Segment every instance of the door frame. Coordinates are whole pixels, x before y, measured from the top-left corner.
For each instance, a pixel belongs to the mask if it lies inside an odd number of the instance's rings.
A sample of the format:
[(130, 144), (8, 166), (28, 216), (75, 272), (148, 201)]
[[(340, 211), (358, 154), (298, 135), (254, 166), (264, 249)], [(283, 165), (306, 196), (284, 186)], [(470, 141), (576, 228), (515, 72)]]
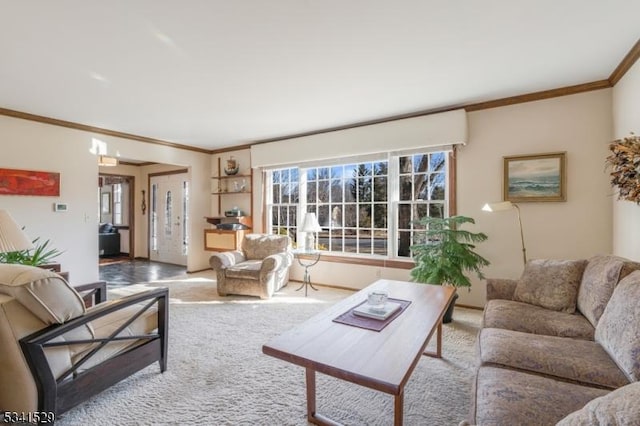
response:
[[(129, 245), (129, 257), (132, 261), (135, 257), (135, 208), (135, 176), (122, 174), (123, 173), (107, 173), (99, 172), (99, 180), (101, 177), (124, 178), (129, 184), (129, 201), (128, 199), (129, 207), (128, 217)], [(99, 183), (99, 189), (101, 186), (99, 181)], [(113, 225), (117, 227), (119, 225)]]
[[(189, 169), (187, 168), (163, 172), (149, 173), (147, 176), (147, 189), (146, 196), (149, 197), (151, 196), (150, 187), (151, 189), (151, 178), (154, 177), (171, 175), (178, 174), (189, 173)], [(150, 223), (151, 213), (151, 208), (150, 197), (147, 203), (149, 213), (147, 216), (147, 243), (146, 241), (147, 249), (147, 259), (151, 260), (150, 259), (151, 249), (150, 251), (151, 243)], [(189, 255), (187, 254), (187, 260)]]

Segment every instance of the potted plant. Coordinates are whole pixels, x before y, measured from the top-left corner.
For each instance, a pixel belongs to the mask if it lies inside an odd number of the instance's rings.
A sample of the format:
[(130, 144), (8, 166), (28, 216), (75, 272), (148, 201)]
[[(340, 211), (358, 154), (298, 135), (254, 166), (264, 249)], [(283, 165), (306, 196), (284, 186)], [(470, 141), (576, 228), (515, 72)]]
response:
[[(488, 237), (483, 233), (475, 233), (459, 228), (466, 223), (475, 223), (474, 219), (464, 216), (453, 216), (445, 218), (433, 217), (424, 217), (414, 222), (425, 229), (417, 232), (417, 242), (411, 246), (411, 251), (416, 266), (409, 272), (413, 282), (443, 285), (450, 285), (456, 287), (471, 287), (471, 282), (464, 272), (475, 272), (480, 279), (484, 278), (480, 268), (490, 265), (489, 261), (474, 251), (476, 243), (485, 241)], [(456, 293), (443, 319), (444, 323), (451, 322), (453, 313), (453, 307), (458, 296)]]
[(34, 246), (32, 249), (4, 253), (0, 253), (0, 263), (23, 264), (23, 265), (40, 266), (46, 265), (51, 263), (51, 260), (63, 253), (55, 248), (49, 248), (50, 239), (40, 243), (40, 238), (38, 237), (32, 241)]

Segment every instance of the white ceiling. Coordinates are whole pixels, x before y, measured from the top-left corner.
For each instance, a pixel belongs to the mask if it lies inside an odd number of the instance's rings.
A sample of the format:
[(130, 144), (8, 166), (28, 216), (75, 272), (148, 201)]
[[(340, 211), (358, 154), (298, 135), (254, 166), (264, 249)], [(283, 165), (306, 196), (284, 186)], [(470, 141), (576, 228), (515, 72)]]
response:
[(471, 103), (606, 79), (639, 38), (639, 0), (182, 0), (0, 0), (0, 107), (202, 148), (213, 149), (418, 111)]

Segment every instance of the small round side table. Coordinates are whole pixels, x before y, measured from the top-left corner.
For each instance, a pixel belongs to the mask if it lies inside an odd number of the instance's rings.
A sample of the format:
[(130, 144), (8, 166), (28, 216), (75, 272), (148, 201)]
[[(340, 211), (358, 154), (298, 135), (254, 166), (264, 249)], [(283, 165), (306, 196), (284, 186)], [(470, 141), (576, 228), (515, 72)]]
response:
[(321, 252), (317, 250), (294, 250), (293, 253), (299, 264), (305, 268), (304, 274), (303, 283), (296, 291), (300, 291), (303, 287), (305, 290), (305, 297), (307, 297), (307, 287), (311, 287), (313, 290), (318, 291), (318, 289), (313, 286), (310, 279), (309, 268), (317, 264), (320, 260)]

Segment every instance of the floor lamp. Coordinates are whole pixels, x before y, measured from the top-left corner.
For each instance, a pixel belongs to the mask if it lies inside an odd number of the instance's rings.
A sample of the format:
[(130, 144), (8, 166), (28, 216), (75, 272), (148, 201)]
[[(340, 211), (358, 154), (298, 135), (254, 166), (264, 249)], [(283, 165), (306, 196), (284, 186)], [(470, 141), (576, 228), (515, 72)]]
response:
[(522, 248), (523, 261), (526, 266), (527, 261), (525, 244), (524, 239), (522, 223), (520, 215), (520, 210), (517, 204), (515, 204), (509, 201), (505, 201), (503, 202), (488, 203), (483, 206), (482, 210), (489, 212), (497, 212), (510, 210), (515, 209), (517, 213), (517, 215), (520, 231), (521, 240)]

